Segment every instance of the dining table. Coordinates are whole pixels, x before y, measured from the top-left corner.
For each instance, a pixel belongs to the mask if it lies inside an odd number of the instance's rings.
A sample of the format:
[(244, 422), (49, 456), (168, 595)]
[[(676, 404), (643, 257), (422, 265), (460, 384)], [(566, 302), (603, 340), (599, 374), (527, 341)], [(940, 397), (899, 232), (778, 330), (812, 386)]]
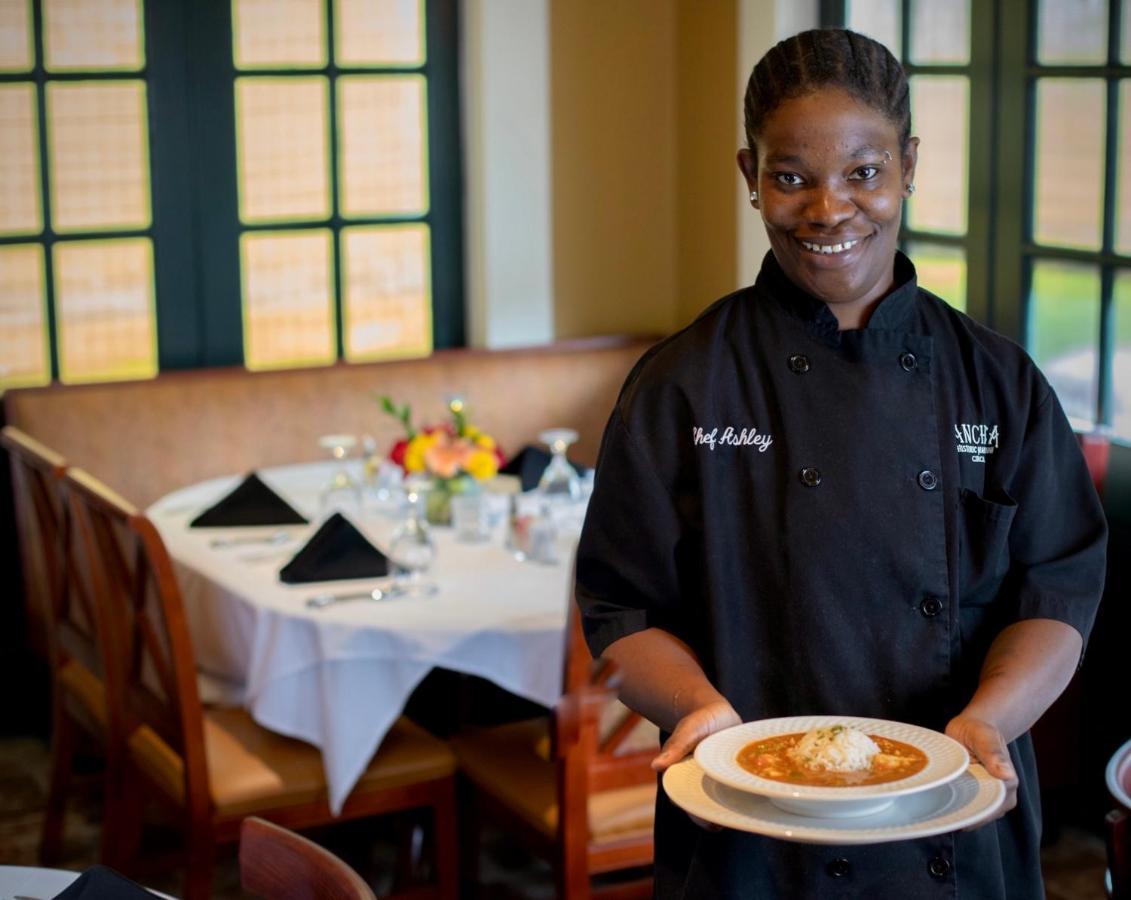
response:
[(261, 726), (320, 748), (332, 811), (337, 813), (419, 682), (435, 667), (484, 678), (514, 695), (551, 708), (561, 696), (567, 613), (572, 587), (572, 552), (584, 513), (583, 501), (554, 516), (556, 562), (524, 561), (508, 549), (506, 517), (498, 514), (508, 498), (488, 493), (497, 515), (484, 540), (465, 543), (448, 526), (430, 529), (436, 555), (424, 577), (437, 588), (430, 596), (353, 599), (312, 609), (309, 599), (326, 595), (356, 595), (389, 582), (389, 578), (284, 584), (278, 574), (328, 516), (339, 511), (377, 548), (388, 553), (390, 538), (405, 512), (395, 493), (384, 500), (365, 484), (359, 460), (347, 471), (360, 488), (355, 492), (336, 492), (336, 504), (328, 508), (322, 494), (342, 463), (309, 463), (258, 470), (258, 477), (310, 521), (304, 525), (211, 528), (189, 527), (193, 519), (241, 483), (242, 475), (215, 478), (177, 489), (147, 509), (172, 559), (193, 644), (203, 702), (243, 705)]

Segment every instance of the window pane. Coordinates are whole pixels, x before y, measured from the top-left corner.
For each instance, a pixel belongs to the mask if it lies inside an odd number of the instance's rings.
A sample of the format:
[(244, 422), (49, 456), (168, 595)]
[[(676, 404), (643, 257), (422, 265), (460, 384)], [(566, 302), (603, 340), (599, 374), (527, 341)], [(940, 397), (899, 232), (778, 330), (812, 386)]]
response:
[(1114, 283), (1114, 310), (1115, 348), (1112, 373), (1113, 401), (1112, 427), (1116, 435), (1125, 440), (1131, 441), (1131, 271), (1117, 272)]
[(136, 71), (144, 66), (144, 50), (142, 8), (141, 0), (43, 0), (43, 34), (45, 67), (52, 71), (75, 70), (119, 70)]
[(961, 248), (923, 242), (909, 243), (906, 251), (916, 266), (919, 285), (937, 295), (953, 307), (964, 311), (966, 307), (967, 277), (967, 267), (965, 253)]
[(432, 337), (429, 230), (425, 224), (346, 228), (342, 230), (346, 358), (353, 361), (392, 356), (427, 355), (432, 350)]
[(332, 234), (327, 230), (245, 233), (241, 237), (245, 363), (250, 370), (333, 363), (336, 357), (335, 321), (333, 299)]
[(911, 40), (910, 61), (917, 64), (966, 64), (969, 60), (969, 0), (952, 0), (943, 4), (936, 0), (912, 0), (910, 36)]
[(343, 216), (351, 217), (388, 214), (422, 214), (428, 210), (427, 182), (425, 81), (420, 76), (368, 77), (339, 77), (338, 86), (340, 208)]
[(13, 72), (26, 72), (34, 67), (34, 49), (31, 12), (31, 0), (0, 0), (0, 71)]
[(151, 377), (157, 373), (157, 360), (153, 295), (152, 243), (146, 237), (99, 241), (77, 241), (58, 243), (53, 249), (58, 354), (61, 380), (67, 382), (118, 380)]
[(848, 27), (883, 43), (899, 59), (901, 55), (901, 25), (900, 0), (846, 0), (846, 22)]
[[(1118, 252), (1131, 255), (1131, 80), (1124, 80), (1120, 83), (1119, 100), (1119, 125), (1116, 200), (1116, 222), (1115, 247)], [(1128, 3), (1127, 19), (1131, 20), (1131, 3)]]
[(272, 78), (236, 78), (236, 106), (240, 207), (243, 222), (267, 222), (288, 219), (324, 219), (330, 216), (327, 79), (320, 77)]
[(407, 66), (421, 65), (425, 62), (424, 13), (424, 0), (335, 0), (335, 53), (338, 66), (402, 65)]
[(296, 68), (323, 67), (327, 62), (326, 33), (326, 14), (324, 0), (232, 0), (233, 54), (236, 67), (243, 69), (261, 67), (292, 67)]
[(908, 203), (908, 223), (912, 228), (958, 234), (965, 233), (967, 225), (967, 130), (969, 102), (968, 78), (961, 76), (916, 76), (911, 79), (911, 97), (914, 133), (921, 137), (915, 180), (917, 191)]
[(1100, 292), (1100, 276), (1097, 268), (1089, 265), (1042, 261), (1034, 264), (1029, 310), (1031, 353), (1053, 386), (1068, 416), (1084, 424), (1094, 424), (1097, 405)]
[(32, 84), (0, 84), (0, 233), (36, 233), (42, 229), (42, 212), (40, 202), (40, 187), (38, 129), (35, 88)]
[(1046, 64), (1101, 64), (1107, 61), (1107, 33), (1108, 13), (1107, 0), (1039, 0), (1037, 61)]
[(1124, 6), (1122, 11), (1121, 59), (1125, 63), (1131, 62), (1131, 9), (1124, 0)]
[(13, 387), (48, 383), (50, 379), (49, 353), (44, 310), (44, 271), (42, 246), (34, 244), (0, 246), (0, 391)]
[(1037, 130), (1034, 239), (1043, 244), (1099, 249), (1102, 235), (1105, 105), (1105, 85), (1101, 79), (1043, 79), (1037, 85)]
[(147, 228), (150, 222), (149, 173), (146, 116), (146, 87), (141, 81), (90, 81), (82, 82), (50, 82), (47, 86), (47, 109), (52, 221), (55, 231), (76, 231), (100, 228)]

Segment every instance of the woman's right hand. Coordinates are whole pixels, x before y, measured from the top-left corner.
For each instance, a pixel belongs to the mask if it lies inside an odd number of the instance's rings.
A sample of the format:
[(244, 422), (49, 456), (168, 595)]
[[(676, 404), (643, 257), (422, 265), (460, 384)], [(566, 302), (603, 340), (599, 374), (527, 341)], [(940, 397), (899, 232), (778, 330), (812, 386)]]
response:
[(720, 699), (696, 708), (681, 718), (658, 754), (652, 761), (651, 766), (655, 771), (660, 772), (692, 753), (697, 744), (711, 734), (726, 728), (741, 724), (741, 719), (728, 701)]
[[(718, 700), (694, 709), (679, 720), (675, 728), (650, 765), (655, 771), (660, 772), (692, 753), (696, 745), (710, 734), (741, 723), (741, 719), (730, 704), (724, 700)], [(721, 826), (708, 822), (688, 813), (689, 818), (699, 827), (709, 831), (721, 831)]]

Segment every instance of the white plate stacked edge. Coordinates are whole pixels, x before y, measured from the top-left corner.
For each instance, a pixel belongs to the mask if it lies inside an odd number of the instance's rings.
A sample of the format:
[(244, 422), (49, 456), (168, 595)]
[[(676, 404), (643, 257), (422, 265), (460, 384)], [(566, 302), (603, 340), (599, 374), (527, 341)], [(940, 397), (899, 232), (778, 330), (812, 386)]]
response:
[(789, 813), (774, 805), (767, 797), (733, 788), (713, 780), (693, 758), (689, 757), (670, 767), (663, 773), (662, 784), (672, 802), (694, 816), (724, 827), (780, 839), (807, 843), (844, 845), (881, 843), (932, 836), (966, 828), (988, 817), (1000, 807), (1006, 797), (1004, 783), (990, 776), (981, 765), (973, 764), (956, 779), (917, 793), (896, 797), (889, 807), (877, 814), (847, 818), (823, 818)]

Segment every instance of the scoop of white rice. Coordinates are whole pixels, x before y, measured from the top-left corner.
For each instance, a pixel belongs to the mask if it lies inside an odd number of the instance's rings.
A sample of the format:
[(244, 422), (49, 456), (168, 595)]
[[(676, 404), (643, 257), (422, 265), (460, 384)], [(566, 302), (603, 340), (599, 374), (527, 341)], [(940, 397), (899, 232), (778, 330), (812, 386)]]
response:
[(864, 733), (850, 726), (836, 725), (827, 727), (810, 729), (788, 753), (795, 763), (811, 769), (840, 772), (864, 771), (871, 768), (873, 757), (881, 751), (874, 741)]

